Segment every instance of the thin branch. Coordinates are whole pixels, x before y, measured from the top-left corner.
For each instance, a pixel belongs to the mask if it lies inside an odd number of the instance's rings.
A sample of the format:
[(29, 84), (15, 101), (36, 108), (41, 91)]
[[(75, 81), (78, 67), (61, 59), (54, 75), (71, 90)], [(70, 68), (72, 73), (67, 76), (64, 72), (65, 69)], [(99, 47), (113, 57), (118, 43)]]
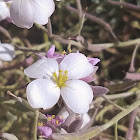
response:
[[(80, 48), (84, 48), (90, 51), (95, 52), (99, 52), (105, 49), (107, 49), (113, 47), (127, 47), (129, 46), (138, 44), (140, 42), (140, 38), (139, 38), (132, 40), (131, 40), (124, 42), (109, 43), (99, 44), (92, 44), (88, 42), (85, 40), (84, 39), (83, 43), (74, 41), (73, 40), (65, 39), (58, 35), (54, 35), (52, 32), (52, 28), (50, 20), (47, 25), (48, 32), (47, 30), (47, 32), (50, 38), (52, 38), (57, 41), (63, 44), (70, 44), (76, 46)], [(85, 43), (86, 45), (86, 46), (84, 45)]]
[(97, 44), (92, 44), (88, 43), (88, 45), (87, 49), (94, 52), (99, 52), (105, 49), (113, 47), (126, 47), (138, 44), (140, 40), (140, 38), (132, 40), (131, 40), (124, 42), (111, 43)]
[[(114, 100), (122, 98), (122, 99), (125, 98), (129, 97), (140, 92), (137, 88), (133, 88), (133, 89), (127, 92), (122, 93), (113, 95), (104, 95), (107, 99), (112, 100)], [(96, 98), (90, 105), (92, 105), (90, 106), (98, 104), (100, 102), (106, 101), (101, 97)]]
[(135, 62), (135, 57), (138, 49), (140, 45), (140, 41), (136, 46), (133, 52), (133, 53), (130, 66), (129, 71), (130, 72), (134, 72), (135, 71), (135, 67), (134, 64), (135, 66), (134, 60)]
[(35, 112), (34, 125), (33, 129), (34, 131), (34, 132), (33, 136), (34, 140), (37, 140), (37, 127), (39, 114), (39, 111), (38, 110), (36, 111)]
[[(50, 19), (49, 20), (49, 21), (47, 25), (47, 32), (49, 37), (63, 44), (69, 44), (82, 48), (83, 48), (85, 47), (81, 45), (81, 43), (71, 40), (62, 38), (62, 37), (58, 35), (54, 35), (52, 32), (52, 27)], [(45, 31), (45, 30), (44, 29), (44, 31)]]
[(125, 111), (123, 110), (125, 109), (120, 106), (116, 104), (112, 101), (105, 97), (107, 96), (103, 95), (101, 97), (105, 99), (105, 100), (119, 109), (123, 111)]
[(110, 0), (106, 0), (106, 2), (110, 3), (112, 5), (118, 6), (132, 10), (140, 12), (140, 6), (137, 6), (129, 3), (123, 2), (119, 2)]
[[(49, 37), (53, 36), (52, 35), (52, 27), (50, 17), (48, 20), (47, 29), (48, 31), (47, 32)], [(43, 30), (46, 32), (46, 30), (44, 28)], [(42, 28), (41, 27), (41, 29), (42, 29)]]
[(117, 126), (118, 122), (116, 122), (114, 127), (115, 135), (115, 140), (118, 140), (118, 135)]
[(42, 51), (35, 49), (30, 49), (25, 47), (19, 46), (15, 45), (17, 46), (13, 45), (17, 48), (15, 49), (18, 50), (25, 52), (31, 52), (38, 53)]
[[(109, 24), (104, 21), (101, 19), (97, 17), (87, 13), (85, 13), (85, 16), (92, 21), (97, 23), (101, 25), (107, 30), (108, 30), (113, 37), (116, 41), (118, 40), (116, 36), (112, 30)], [(67, 9), (76, 13), (78, 13), (79, 10), (76, 9), (70, 6), (66, 6), (66, 10)]]
[(0, 32), (4, 34), (11, 42), (12, 38), (8, 31), (9, 30), (7, 30), (1, 26), (0, 27)]
[(78, 11), (79, 17), (79, 21), (82, 17), (82, 13), (83, 14), (82, 10), (81, 1), (80, 0), (76, 0)]
[(138, 112), (138, 108), (137, 108), (132, 112), (129, 122), (129, 128), (126, 135), (126, 139), (129, 140), (133, 140), (133, 131), (135, 119)]

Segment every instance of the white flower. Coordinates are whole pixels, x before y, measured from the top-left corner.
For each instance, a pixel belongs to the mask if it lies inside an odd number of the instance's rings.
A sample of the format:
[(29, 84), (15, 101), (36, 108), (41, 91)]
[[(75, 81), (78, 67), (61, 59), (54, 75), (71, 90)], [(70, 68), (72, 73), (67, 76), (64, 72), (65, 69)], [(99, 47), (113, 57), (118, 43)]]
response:
[[(28, 28), (28, 29), (32, 27), (34, 22), (39, 24), (44, 25), (48, 22), (48, 18), (51, 16), (54, 11), (55, 7), (54, 1), (52, 0), (12, 0), (11, 6), (10, 8), (10, 12), (11, 18), (16, 26), (23, 28)], [(9, 0), (5, 0), (3, 1), (8, 1)], [(2, 1), (4, 0), (0, 0), (1, 1)]]
[(9, 9), (5, 2), (0, 2), (0, 21), (1, 21), (11, 16), (10, 15)]
[(37, 79), (32, 81), (27, 87), (27, 98), (30, 104), (33, 108), (40, 108), (47, 109), (52, 107), (56, 104), (59, 99), (60, 95), (61, 95), (64, 101), (71, 110), (76, 113), (83, 114), (89, 111), (89, 104), (90, 104), (93, 98), (93, 92), (90, 86), (85, 82), (79, 79), (86, 77), (91, 74), (94, 70), (94, 66), (88, 62), (88, 59), (83, 54), (79, 53), (72, 53), (68, 55), (64, 57), (64, 58), (59, 65), (55, 59), (51, 58), (43, 58), (39, 60), (32, 65), (25, 69), (24, 72), (28, 77), (33, 78), (39, 78)]
[(7, 43), (0, 43), (0, 59), (4, 61), (12, 61), (15, 56), (14, 53), (15, 50), (13, 46)]

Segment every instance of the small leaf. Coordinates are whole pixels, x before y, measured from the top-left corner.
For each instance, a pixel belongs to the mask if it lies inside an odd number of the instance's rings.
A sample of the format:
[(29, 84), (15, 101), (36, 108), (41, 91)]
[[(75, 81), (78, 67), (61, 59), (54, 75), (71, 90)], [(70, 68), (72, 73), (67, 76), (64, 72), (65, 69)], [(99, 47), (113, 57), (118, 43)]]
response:
[(91, 86), (91, 87), (93, 91), (93, 95), (96, 96), (100, 96), (109, 92), (109, 89), (106, 88), (101, 86)]
[(11, 112), (7, 111), (6, 116), (8, 119), (9, 120), (13, 121), (17, 120), (17, 116), (12, 114)]
[(120, 83), (116, 83), (108, 86), (107, 87), (111, 93), (118, 92), (120, 92), (128, 89), (134, 86), (135, 84), (136, 86), (136, 81), (132, 81), (130, 80), (128, 81), (124, 81)]

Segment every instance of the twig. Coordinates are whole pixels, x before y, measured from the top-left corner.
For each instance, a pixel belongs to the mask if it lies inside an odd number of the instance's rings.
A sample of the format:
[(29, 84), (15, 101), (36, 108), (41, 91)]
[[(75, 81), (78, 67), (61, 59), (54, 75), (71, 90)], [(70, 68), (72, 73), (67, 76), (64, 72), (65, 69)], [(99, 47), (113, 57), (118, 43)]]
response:
[[(48, 20), (47, 29), (48, 31), (47, 32), (49, 37), (53, 36), (52, 35), (52, 27), (50, 17)], [(44, 30), (45, 32), (47, 31), (45, 30)], [(42, 28), (41, 27), (41, 29), (42, 29)]]
[(124, 42), (111, 43), (97, 44), (92, 44), (88, 42), (85, 40), (83, 41), (86, 41), (87, 46), (85, 46), (79, 42), (78, 42), (71, 40), (65, 39), (59, 36), (60, 35), (54, 35), (52, 32), (52, 28), (50, 20), (47, 25), (48, 32), (47, 32), (50, 38), (52, 38), (57, 41), (63, 44), (70, 44), (76, 46), (80, 48), (85, 48), (90, 51), (97, 52), (99, 52), (105, 49), (107, 49), (113, 47), (127, 47), (133, 45), (138, 44), (139, 41), (140, 43), (140, 38), (134, 39), (135, 40), (131, 40)]
[(8, 90), (12, 90), (16, 88), (19, 84), (19, 82), (14, 83), (16, 84), (6, 86), (2, 86), (0, 87), (0, 91), (4, 91), (4, 92)]
[(25, 60), (23, 61), (18, 63), (7, 67), (3, 68), (0, 69), (0, 72), (5, 72), (5, 71), (14, 69), (19, 68), (19, 67), (24, 65), (25, 64)]
[(138, 6), (128, 3), (124, 2), (120, 2), (109, 0), (107, 0), (105, 1), (111, 4), (116, 6), (120, 6), (128, 9), (136, 11), (140, 11), (140, 6)]
[(114, 127), (115, 135), (115, 140), (118, 140), (118, 135), (117, 126), (118, 122), (116, 122)]
[(129, 140), (133, 140), (133, 129), (135, 120), (138, 110), (138, 108), (136, 108), (132, 113), (130, 117), (129, 124), (129, 128), (126, 134), (126, 139)]
[[(47, 32), (49, 37), (52, 38), (57, 41), (63, 44), (69, 44), (82, 48), (84, 48), (84, 46), (82, 46), (82, 44), (78, 42), (71, 40), (62, 38), (62, 37), (58, 35), (54, 35), (52, 32), (52, 28), (50, 18), (49, 21), (47, 25)], [(45, 31), (45, 30), (44, 29), (44, 31)]]
[(36, 109), (35, 114), (34, 127), (33, 128), (34, 132), (33, 136), (34, 140), (37, 140), (37, 127), (38, 123), (39, 111), (37, 110)]
[[(133, 89), (127, 92), (122, 93), (114, 95), (104, 95), (107, 99), (112, 100), (114, 100), (122, 98), (122, 99), (125, 98), (129, 97), (137, 93), (139, 93), (139, 90), (137, 88), (133, 88)], [(99, 97), (95, 99), (91, 104), (91, 106), (94, 105), (98, 104), (100, 102), (106, 101), (101, 97)]]
[[(101, 19), (97, 17), (87, 13), (85, 13), (85, 15), (86, 17), (94, 22), (95, 22), (101, 25), (107, 30), (108, 30), (115, 40), (118, 40), (116, 36), (112, 30), (109, 24), (104, 21)], [(66, 10), (67, 9), (76, 13), (78, 13), (79, 10), (76, 9), (70, 6), (66, 6)]]
[(18, 97), (9, 91), (7, 91), (7, 94), (13, 97), (18, 100)]
[(38, 53), (42, 51), (35, 49), (30, 49), (25, 47), (14, 45), (16, 48), (16, 50), (19, 50), (25, 52), (31, 52)]
[(82, 17), (82, 13), (83, 14), (82, 10), (81, 1), (80, 0), (76, 0), (78, 11), (79, 17), (79, 21)]
[(140, 42), (140, 38), (138, 38), (136, 39), (123, 42), (111, 43), (97, 44), (89, 44), (87, 48), (89, 50), (95, 52), (99, 52), (105, 49), (113, 47), (128, 47), (129, 46), (138, 44)]
[(116, 104), (107, 98), (106, 97), (105, 95), (101, 95), (101, 97), (102, 97), (108, 102), (121, 110), (124, 111), (124, 110), (125, 109), (120, 106)]
[(9, 30), (7, 30), (1, 26), (0, 27), (0, 32), (4, 34), (11, 42), (12, 38), (8, 31)]
[(135, 70), (134, 62), (135, 60), (136, 54), (140, 44), (140, 43), (139, 41), (135, 48), (133, 52), (133, 53), (130, 66), (129, 71), (130, 72), (134, 72)]

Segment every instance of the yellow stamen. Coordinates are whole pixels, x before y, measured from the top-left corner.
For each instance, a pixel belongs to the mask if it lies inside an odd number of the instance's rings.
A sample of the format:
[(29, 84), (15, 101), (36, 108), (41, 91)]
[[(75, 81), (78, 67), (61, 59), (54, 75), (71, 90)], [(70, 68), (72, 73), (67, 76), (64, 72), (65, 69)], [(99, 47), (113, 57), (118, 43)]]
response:
[(56, 118), (55, 117), (55, 115), (52, 115), (52, 119)]
[(65, 49), (62, 53), (62, 54), (66, 54), (66, 53)]
[(40, 122), (39, 121), (38, 126), (43, 126), (43, 124), (44, 123)]
[(62, 70), (59, 71), (59, 76), (57, 76), (57, 75), (54, 71), (53, 76), (54, 81), (58, 84), (56, 85), (61, 88), (61, 87), (65, 86), (65, 83), (68, 78), (67, 73), (68, 73), (66, 69), (65, 71)]
[(59, 121), (60, 120), (56, 120), (56, 124), (58, 125)]
[(53, 119), (50, 117), (48, 117), (47, 120), (50, 121)]

